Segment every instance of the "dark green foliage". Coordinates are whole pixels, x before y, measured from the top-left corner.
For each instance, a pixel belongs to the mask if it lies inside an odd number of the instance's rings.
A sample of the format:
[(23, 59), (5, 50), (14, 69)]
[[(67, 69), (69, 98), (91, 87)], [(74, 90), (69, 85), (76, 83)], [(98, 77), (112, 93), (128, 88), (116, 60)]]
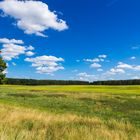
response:
[(135, 79), (133, 80), (115, 80), (101, 81), (95, 81), (92, 83), (89, 84), (96, 85), (140, 85), (140, 79)]
[(8, 84), (15, 85), (88, 85), (89, 83), (90, 82), (82, 81), (73, 81), (59, 80), (42, 80), (28, 79), (18, 79), (8, 78), (6, 83)]
[(2, 58), (0, 56), (0, 84), (3, 84), (5, 81), (5, 76), (7, 76), (3, 73), (6, 68), (7, 68), (6, 64)]
[(64, 80), (43, 80), (27, 79), (21, 79), (7, 78), (6, 84), (17, 85), (140, 85), (140, 79), (132, 80), (116, 80), (100, 81), (96, 81), (89, 83), (91, 82), (85, 81), (80, 81)]
[(33, 122), (29, 120), (25, 120), (22, 122), (22, 126), (29, 131), (31, 131), (33, 128)]

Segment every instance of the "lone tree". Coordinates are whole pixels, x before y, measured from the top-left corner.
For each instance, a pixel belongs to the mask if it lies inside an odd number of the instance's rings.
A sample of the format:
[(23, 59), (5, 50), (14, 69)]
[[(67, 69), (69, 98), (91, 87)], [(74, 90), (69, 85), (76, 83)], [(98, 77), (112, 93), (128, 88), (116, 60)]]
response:
[(6, 64), (2, 58), (1, 56), (0, 58), (0, 84), (3, 84), (5, 81), (6, 74), (4, 72), (7, 67)]

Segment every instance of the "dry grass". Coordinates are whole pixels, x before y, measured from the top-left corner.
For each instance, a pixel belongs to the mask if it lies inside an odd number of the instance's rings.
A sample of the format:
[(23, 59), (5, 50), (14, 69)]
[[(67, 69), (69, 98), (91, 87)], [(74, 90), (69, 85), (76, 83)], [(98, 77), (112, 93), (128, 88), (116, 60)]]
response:
[(138, 140), (140, 139), (140, 135), (139, 130), (132, 126), (130, 123), (126, 122), (119, 122), (115, 120), (105, 121), (95, 117), (96, 118), (82, 117), (70, 114), (57, 115), (45, 113), (39, 111), (22, 108), (15, 107), (11, 107), (6, 105), (0, 105), (0, 140), (79, 140), (77, 139), (84, 140)]

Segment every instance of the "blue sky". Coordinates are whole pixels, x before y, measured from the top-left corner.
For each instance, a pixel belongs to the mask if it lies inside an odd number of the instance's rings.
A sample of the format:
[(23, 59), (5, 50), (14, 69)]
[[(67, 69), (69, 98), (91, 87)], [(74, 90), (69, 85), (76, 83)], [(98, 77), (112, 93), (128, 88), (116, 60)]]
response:
[(140, 78), (140, 7), (140, 0), (83, 0), (79, 1), (71, 0), (53, 0), (31, 1), (19, 1), (15, 0), (7, 1), (0, 1), (0, 2), (0, 48), (2, 51), (2, 56), (8, 64), (7, 77), (29, 78), (44, 79), (53, 79), (86, 80), (92, 81), (93, 80), (120, 79), (135, 79)]

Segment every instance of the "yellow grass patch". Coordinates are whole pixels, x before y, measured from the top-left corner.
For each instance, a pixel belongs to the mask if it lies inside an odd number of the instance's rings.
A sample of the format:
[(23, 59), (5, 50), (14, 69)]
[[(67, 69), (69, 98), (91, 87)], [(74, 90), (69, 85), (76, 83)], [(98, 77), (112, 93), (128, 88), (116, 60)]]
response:
[(0, 105), (0, 140), (80, 140), (133, 140), (138, 140), (140, 139), (140, 135), (139, 131), (134, 128), (130, 123), (124, 122), (119, 122), (115, 120), (105, 121), (102, 120), (96, 117), (95, 118), (83, 117), (70, 114), (57, 115), (53, 114), (44, 113), (39, 111), (28, 109), (15, 107), (11, 107), (6, 105)]

